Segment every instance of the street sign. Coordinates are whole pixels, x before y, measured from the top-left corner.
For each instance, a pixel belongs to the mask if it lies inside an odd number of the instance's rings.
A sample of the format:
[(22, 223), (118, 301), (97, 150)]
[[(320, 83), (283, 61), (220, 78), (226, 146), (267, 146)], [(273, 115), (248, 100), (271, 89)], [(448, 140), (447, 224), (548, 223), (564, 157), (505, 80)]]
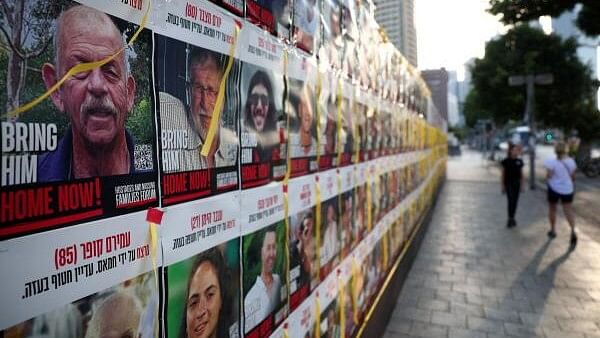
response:
[(509, 77), (508, 82), (510, 86), (517, 86), (525, 84), (526, 79), (525, 76), (519, 75), (514, 75)]
[(539, 74), (535, 76), (535, 83), (539, 85), (549, 85), (553, 83), (553, 74), (549, 73), (545, 73), (543, 74)]

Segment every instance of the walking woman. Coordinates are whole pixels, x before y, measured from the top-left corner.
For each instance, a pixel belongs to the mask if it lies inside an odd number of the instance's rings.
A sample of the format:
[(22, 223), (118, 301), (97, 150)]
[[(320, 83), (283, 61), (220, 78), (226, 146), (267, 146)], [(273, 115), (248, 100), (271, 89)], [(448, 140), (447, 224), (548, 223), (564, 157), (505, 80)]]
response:
[(544, 160), (544, 166), (547, 171), (548, 197), (549, 207), (549, 217), (551, 229), (548, 233), (549, 238), (555, 238), (556, 234), (555, 229), (557, 205), (559, 201), (562, 203), (564, 214), (571, 228), (571, 245), (574, 246), (577, 244), (577, 235), (575, 229), (575, 219), (572, 207), (572, 203), (574, 195), (574, 183), (576, 164), (574, 160), (567, 155), (567, 148), (564, 142), (558, 142), (555, 147), (556, 158), (552, 158)]
[(508, 218), (507, 227), (512, 227), (516, 226), (515, 216), (519, 195), (524, 185), (522, 172), (523, 162), (521, 158), (519, 158), (520, 152), (520, 146), (512, 143), (509, 143), (508, 153), (506, 158), (501, 162), (502, 166), (502, 193), (506, 194), (508, 202)]

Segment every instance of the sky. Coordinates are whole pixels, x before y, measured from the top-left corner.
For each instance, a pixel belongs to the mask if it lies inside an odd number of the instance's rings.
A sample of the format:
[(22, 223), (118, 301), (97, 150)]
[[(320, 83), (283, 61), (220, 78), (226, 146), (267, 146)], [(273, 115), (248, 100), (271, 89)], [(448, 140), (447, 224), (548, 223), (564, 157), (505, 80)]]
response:
[(489, 6), (488, 0), (415, 0), (415, 21), (417, 34), (418, 68), (422, 70), (427, 69), (436, 69), (444, 67), (448, 70), (457, 70), (460, 79), (463, 74), (465, 62), (474, 57), (480, 58), (484, 56), (485, 42), (493, 37), (506, 31), (502, 24), (493, 16), (485, 11)]

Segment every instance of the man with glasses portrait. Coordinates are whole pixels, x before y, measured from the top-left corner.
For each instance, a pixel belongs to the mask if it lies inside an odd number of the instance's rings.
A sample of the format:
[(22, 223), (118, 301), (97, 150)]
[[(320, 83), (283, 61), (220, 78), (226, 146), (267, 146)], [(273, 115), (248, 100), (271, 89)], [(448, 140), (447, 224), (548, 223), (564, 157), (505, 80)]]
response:
[[(207, 137), (218, 94), (220, 84), (223, 77), (224, 67), (222, 59), (219, 54), (202, 48), (194, 48), (188, 58), (188, 79), (187, 84), (188, 108), (180, 100), (164, 92), (159, 92), (163, 157), (163, 168), (166, 172), (173, 171), (186, 171), (211, 168), (232, 166), (236, 164), (238, 144), (238, 139), (235, 132), (223, 126), (220, 120), (208, 157), (202, 156), (200, 152)], [(178, 165), (172, 165), (174, 161), (172, 156), (165, 162), (166, 152), (176, 149)], [(167, 162), (170, 166), (164, 167)]]

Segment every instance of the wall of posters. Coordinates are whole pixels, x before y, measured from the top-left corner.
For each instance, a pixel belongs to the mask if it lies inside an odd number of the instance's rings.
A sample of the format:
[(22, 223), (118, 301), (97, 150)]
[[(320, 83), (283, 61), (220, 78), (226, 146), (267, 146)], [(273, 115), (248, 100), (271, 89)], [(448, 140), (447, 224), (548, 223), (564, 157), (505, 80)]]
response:
[(176, 1), (12, 0), (1, 7), (0, 64), (0, 139), (2, 147), (0, 178), (0, 337), (96, 338), (111, 335), (138, 337), (297, 337), (357, 335), (393, 265), (416, 232), (444, 176), (446, 151), (444, 126), (419, 117), (430, 97), (417, 71), (381, 36), (370, 1), (314, 0), (281, 1), (203, 0)]
[(274, 180), (282, 180), (286, 170), (287, 146), (286, 142), (287, 120), (283, 98), (285, 87), (283, 73), (284, 62), (283, 55), (283, 45), (276, 39), (257, 28), (249, 27), (242, 37), (242, 46), (240, 50), (243, 66), (240, 82), (242, 106), (240, 115), (241, 135), (241, 177), (243, 189), (259, 186)]
[[(124, 42), (139, 28), (127, 14), (120, 17), (105, 14), (100, 10), (68, 1), (53, 6), (45, 1), (18, 0), (13, 5), (29, 9), (34, 8), (49, 15), (32, 14), (32, 21), (16, 26), (16, 21), (2, 20), (3, 29), (20, 35), (30, 29), (36, 32), (28, 38), (27, 43), (32, 55), (27, 60), (13, 58), (19, 51), (5, 51), (5, 57), (11, 57), (11, 65), (3, 64), (2, 75), (8, 79), (3, 107), (7, 109), (1, 121), (2, 146), (0, 238), (12, 237), (130, 212), (157, 205), (155, 126), (151, 71), (152, 65), (150, 58), (142, 57), (152, 49), (152, 34), (144, 28), (132, 46), (116, 55), (106, 68), (81, 73), (65, 82), (49, 99), (27, 111), (17, 113), (13, 110), (54, 86), (69, 68), (82, 61), (98, 61), (124, 48)], [(84, 41), (91, 41), (88, 55), (79, 56), (77, 48)], [(26, 71), (28, 64), (35, 65), (38, 72)], [(72, 39), (78, 33), (80, 40)], [(51, 43), (56, 36), (57, 44)]]

